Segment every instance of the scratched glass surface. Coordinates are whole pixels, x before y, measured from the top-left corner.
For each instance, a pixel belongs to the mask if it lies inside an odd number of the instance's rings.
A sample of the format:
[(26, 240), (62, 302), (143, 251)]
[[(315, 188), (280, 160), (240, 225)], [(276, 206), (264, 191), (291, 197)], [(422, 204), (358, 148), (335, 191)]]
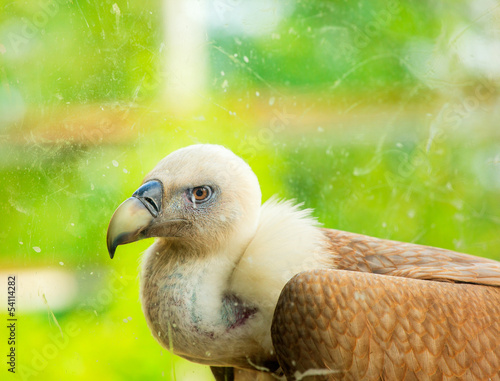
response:
[[(303, 202), (325, 226), (379, 237), (448, 248), (500, 260), (500, 128), (499, 102), (500, 64), (500, 8), (494, 0), (380, 1), (255, 1), (245, 0), (127, 1), (61, 0), (19, 1), (3, 0), (0, 4), (0, 243), (2, 320), (7, 318), (7, 274), (18, 274), (18, 302), (17, 375), (20, 379), (43, 380), (66, 379), (78, 380), (211, 379), (208, 369), (175, 357), (154, 342), (140, 308), (137, 279), (139, 258), (151, 239), (120, 247), (120, 254), (111, 262), (105, 247), (105, 232), (113, 210), (138, 187), (145, 174), (166, 154), (185, 145), (206, 141), (225, 145), (248, 161), (260, 179), (264, 200), (274, 194)], [(7, 355), (7, 340), (0, 346)]]

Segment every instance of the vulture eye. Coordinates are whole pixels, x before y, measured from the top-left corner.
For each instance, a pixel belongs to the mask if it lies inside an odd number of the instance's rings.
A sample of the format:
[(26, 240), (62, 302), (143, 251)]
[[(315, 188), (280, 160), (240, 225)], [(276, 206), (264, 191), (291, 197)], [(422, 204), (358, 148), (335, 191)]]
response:
[(200, 186), (188, 190), (188, 199), (194, 204), (192, 205), (200, 204), (208, 200), (212, 195), (212, 189), (208, 186)]

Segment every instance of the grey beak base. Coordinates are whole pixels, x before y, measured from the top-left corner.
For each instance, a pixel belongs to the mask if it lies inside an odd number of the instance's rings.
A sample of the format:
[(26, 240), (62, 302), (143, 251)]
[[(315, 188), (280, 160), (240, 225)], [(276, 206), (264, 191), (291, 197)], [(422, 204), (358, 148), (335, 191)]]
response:
[(160, 181), (156, 180), (152, 180), (145, 183), (140, 187), (136, 190), (132, 196), (138, 198), (155, 218), (158, 216), (162, 208), (163, 185)]

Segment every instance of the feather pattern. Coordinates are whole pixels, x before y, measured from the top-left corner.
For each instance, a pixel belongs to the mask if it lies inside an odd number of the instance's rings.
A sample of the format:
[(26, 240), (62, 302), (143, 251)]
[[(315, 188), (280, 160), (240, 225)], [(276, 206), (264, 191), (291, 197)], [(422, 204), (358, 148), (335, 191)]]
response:
[(334, 267), (338, 269), (350, 270), (418, 279), (481, 284), (493, 286), (500, 286), (500, 263), (493, 260), (433, 247), (380, 239), (372, 237), (330, 229), (322, 229), (329, 242), (329, 250), (336, 256)]
[(273, 342), (282, 368), (289, 380), (450, 380), (454, 379), (475, 380), (500, 380), (500, 288), (470, 284), (455, 284), (340, 270), (317, 270), (299, 274), (292, 279), (283, 290), (277, 306), (272, 327)]
[(323, 229), (334, 262), (330, 270), (305, 271), (296, 276), (284, 287), (276, 307), (272, 327), (272, 340), (281, 366), (289, 380), (404, 380), (408, 379), (431, 380), (465, 379), (470, 380), (500, 380), (500, 286), (500, 262), (442, 249), (381, 239), (335, 230)]

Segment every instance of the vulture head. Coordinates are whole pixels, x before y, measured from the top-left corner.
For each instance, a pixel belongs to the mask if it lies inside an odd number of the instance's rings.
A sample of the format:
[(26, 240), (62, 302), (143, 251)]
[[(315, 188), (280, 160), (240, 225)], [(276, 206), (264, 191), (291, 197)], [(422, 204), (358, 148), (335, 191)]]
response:
[(248, 164), (229, 150), (220, 145), (192, 145), (178, 150), (165, 157), (145, 178), (141, 186), (117, 208), (108, 226), (107, 243), (109, 254), (113, 259), (117, 246), (150, 237), (157, 238), (143, 255), (141, 277), (141, 301), (146, 320), (153, 335), (161, 345), (179, 355), (197, 362), (217, 366), (233, 366), (252, 368), (273, 363), (269, 368), (277, 368), (270, 332), (273, 313), (280, 292), (287, 281), (300, 270), (317, 268), (319, 260), (313, 255), (322, 240), (322, 235), (308, 211), (300, 210), (290, 202), (278, 202), (275, 198), (261, 205), (261, 192), (258, 180)]
[(249, 166), (240, 158), (224, 147), (216, 145), (193, 145), (176, 151), (164, 158), (145, 178), (142, 184), (131, 197), (121, 204), (112, 217), (108, 230), (107, 243), (109, 253), (112, 259), (118, 245), (133, 242), (143, 238), (156, 237), (174, 240), (180, 245), (189, 246), (199, 253), (213, 252), (228, 245), (235, 248), (246, 245), (254, 234), (257, 226), (261, 202), (261, 193), (258, 180)]

